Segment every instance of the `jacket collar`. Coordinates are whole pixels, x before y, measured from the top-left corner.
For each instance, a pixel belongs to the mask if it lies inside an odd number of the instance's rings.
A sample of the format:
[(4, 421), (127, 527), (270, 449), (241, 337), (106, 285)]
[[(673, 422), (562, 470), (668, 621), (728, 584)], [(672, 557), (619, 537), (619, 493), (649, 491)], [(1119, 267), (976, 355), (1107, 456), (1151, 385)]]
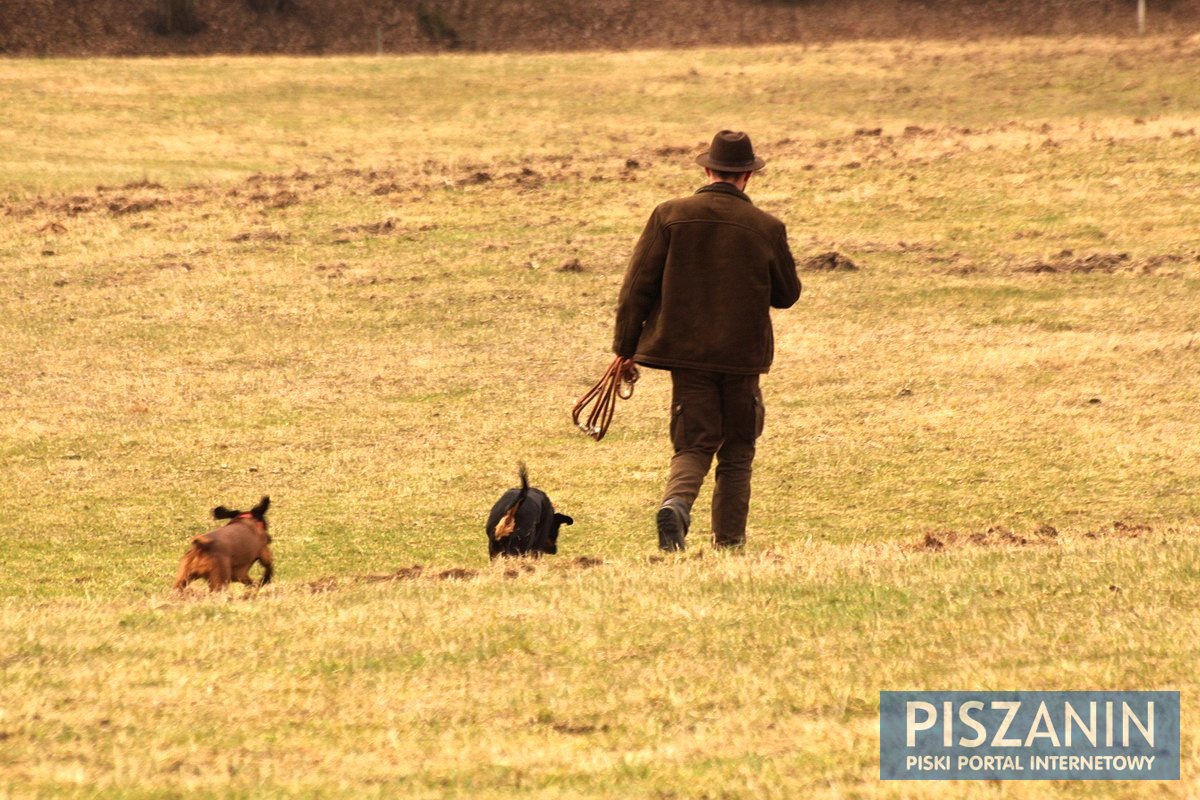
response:
[(698, 190), (696, 194), (711, 192), (731, 195), (747, 202), (753, 204), (748, 195), (747, 195), (732, 184), (727, 182), (719, 181), (707, 185)]

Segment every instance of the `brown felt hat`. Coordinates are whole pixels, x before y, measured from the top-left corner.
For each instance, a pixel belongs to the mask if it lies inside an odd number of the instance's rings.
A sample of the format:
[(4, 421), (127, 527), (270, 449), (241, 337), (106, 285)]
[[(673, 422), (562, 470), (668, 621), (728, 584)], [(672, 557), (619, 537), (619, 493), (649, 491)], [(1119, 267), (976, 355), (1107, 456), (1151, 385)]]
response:
[(751, 140), (746, 133), (739, 131), (722, 130), (715, 135), (709, 150), (696, 157), (696, 162), (704, 167), (723, 172), (745, 172), (756, 171), (763, 168), (766, 162), (754, 154)]

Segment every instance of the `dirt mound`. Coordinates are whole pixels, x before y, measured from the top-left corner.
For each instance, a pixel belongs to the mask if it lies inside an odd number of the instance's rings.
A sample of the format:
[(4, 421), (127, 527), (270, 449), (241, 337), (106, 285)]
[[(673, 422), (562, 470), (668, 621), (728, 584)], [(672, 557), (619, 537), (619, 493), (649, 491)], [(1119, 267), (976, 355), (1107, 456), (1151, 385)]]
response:
[(477, 577), (479, 573), (477, 570), (462, 568), (452, 568), (438, 571), (428, 570), (421, 565), (415, 564), (409, 567), (399, 569), (392, 573), (381, 575), (367, 575), (357, 579), (363, 582), (389, 582), (411, 580), (422, 578), (433, 580), (463, 580)]
[(848, 257), (838, 252), (830, 251), (813, 256), (805, 260), (800, 265), (800, 269), (808, 271), (855, 271), (859, 269), (858, 265)]
[(1033, 260), (1015, 268), (1016, 272), (1037, 274), (1056, 273), (1114, 273), (1119, 271), (1143, 274), (1153, 274), (1165, 266), (1183, 264), (1192, 259), (1184, 254), (1173, 253), (1156, 255), (1135, 260), (1127, 253), (1094, 253), (1078, 257), (1073, 251), (1068, 249), (1047, 260)]
[[(323, 593), (336, 590), (338, 586), (366, 583), (385, 583), (421, 580), (439, 581), (472, 579), (484, 574), (481, 570), (457, 567), (438, 570), (428, 568), (420, 564), (413, 564), (389, 573), (345, 576), (341, 578), (329, 576), (303, 584), (310, 593)], [(600, 557), (580, 556), (573, 559), (537, 562), (518, 559), (513, 559), (503, 573), (504, 577), (510, 579), (538, 571), (538, 563), (544, 564), (550, 569), (561, 571), (578, 571), (601, 567), (605, 562)]]
[(479, 576), (478, 570), (463, 568), (453, 568), (442, 570), (430, 570), (419, 564), (414, 564), (409, 567), (402, 568), (390, 573), (347, 576), (341, 579), (331, 576), (309, 582), (304, 586), (312, 593), (323, 593), (336, 590), (340, 584), (395, 582), (423, 579), (439, 581), (450, 580), (465, 580)]
[[(946, 530), (925, 533), (920, 540), (909, 545), (905, 549), (914, 552), (937, 552), (958, 547), (988, 547), (1050, 545), (1059, 542), (1059, 531), (1051, 525), (1043, 524), (1028, 534), (1018, 534), (1003, 526), (993, 526), (982, 532), (965, 532)], [(1154, 532), (1151, 526), (1140, 523), (1129, 523), (1118, 520), (1108, 526), (1086, 532), (1083, 537), (1089, 539), (1138, 539), (1149, 535)]]
[(984, 532), (962, 532), (950, 530), (927, 532), (920, 542), (912, 544), (909, 549), (916, 551), (936, 552), (955, 547), (970, 546), (981, 547), (1022, 546), (1054, 543), (1058, 537), (1058, 530), (1049, 525), (1042, 525), (1027, 535), (1018, 534), (1003, 526), (991, 526)]
[(1016, 272), (1041, 273), (1089, 273), (1096, 272), (1111, 273), (1126, 267), (1131, 263), (1129, 253), (1098, 253), (1076, 258), (1072, 250), (1064, 250), (1048, 261), (1042, 260), (1033, 261), (1017, 268)]
[[(706, 0), (702, 4), (691, 0), (558, 0), (552, 3), (529, 0), (395, 0), (383, 4), (369, 0), (89, 0), (6, 0), (0, 4), (0, 54), (45, 56), (287, 53), (291, 54), (396, 53), (443, 51), (530, 51), (656, 48), (898, 38), (950, 38), (987, 35), (1025, 35), (1132, 34), (1135, 28), (1133, 4), (1104, 0), (965, 0)], [(1196, 3), (1164, 0), (1151, 4), (1151, 32), (1191, 34), (1200, 15)]]
[[(107, 213), (113, 216), (129, 215), (175, 205), (182, 198), (170, 195), (163, 186), (153, 182), (140, 181), (117, 187), (98, 185), (93, 193), (79, 193), (63, 196), (37, 198), (26, 203), (3, 206), (0, 210), (7, 216), (23, 217), (38, 213), (48, 214), (57, 217), (73, 217), (94, 213)], [(46, 232), (61, 233), (67, 229), (59, 222), (55, 221), (45, 224)]]
[(1140, 538), (1153, 533), (1153, 528), (1148, 525), (1136, 523), (1132, 524), (1117, 520), (1106, 528), (1090, 531), (1084, 534), (1085, 538), (1093, 539), (1108, 538)]

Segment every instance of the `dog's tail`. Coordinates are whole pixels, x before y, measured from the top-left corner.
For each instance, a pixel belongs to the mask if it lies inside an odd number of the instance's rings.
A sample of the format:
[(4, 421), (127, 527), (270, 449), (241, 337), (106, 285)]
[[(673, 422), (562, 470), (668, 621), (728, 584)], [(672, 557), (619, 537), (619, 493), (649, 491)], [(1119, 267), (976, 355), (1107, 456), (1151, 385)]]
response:
[(209, 534), (202, 534), (192, 538), (192, 547), (196, 550), (207, 552), (216, 543)]
[(501, 521), (497, 524), (494, 535), (497, 540), (507, 537), (515, 531), (516, 525), (515, 518), (522, 504), (528, 495), (529, 487), (528, 473), (525, 465), (522, 461), (519, 465), (519, 474), (521, 485), (518, 495), (513, 505), (509, 507)]

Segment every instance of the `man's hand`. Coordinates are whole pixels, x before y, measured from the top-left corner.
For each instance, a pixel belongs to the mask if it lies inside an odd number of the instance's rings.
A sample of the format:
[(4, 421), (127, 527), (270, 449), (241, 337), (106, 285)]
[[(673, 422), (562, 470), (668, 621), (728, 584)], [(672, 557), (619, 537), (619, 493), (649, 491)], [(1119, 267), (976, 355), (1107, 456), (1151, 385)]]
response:
[(633, 358), (625, 358), (617, 356), (615, 362), (616, 371), (620, 382), (617, 388), (617, 395), (623, 399), (628, 399), (633, 396), (634, 386), (640, 376), (639, 370)]

